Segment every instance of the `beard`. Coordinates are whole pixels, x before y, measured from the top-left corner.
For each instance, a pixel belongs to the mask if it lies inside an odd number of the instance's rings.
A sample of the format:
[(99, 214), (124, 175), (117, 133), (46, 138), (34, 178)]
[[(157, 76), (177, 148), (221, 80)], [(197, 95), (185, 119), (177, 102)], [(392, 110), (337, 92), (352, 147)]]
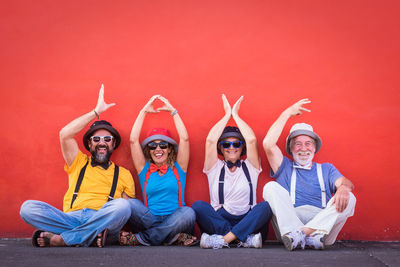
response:
[[(293, 158), (296, 163), (301, 166), (306, 167), (304, 166), (309, 166), (312, 162), (314, 155), (314, 153), (308, 151), (306, 152), (301, 152), (293, 153)], [(304, 159), (304, 156), (306, 156), (308, 157)], [(300, 158), (301, 157), (303, 158)]]
[[(105, 145), (96, 145), (96, 146), (91, 148), (90, 151), (91, 154), (94, 161), (101, 164), (102, 163), (106, 163), (108, 162), (110, 158), (112, 153), (113, 153), (113, 149), (109, 149), (109, 147)], [(98, 154), (98, 149), (100, 149), (101, 148), (105, 148), (107, 152), (106, 154)]]

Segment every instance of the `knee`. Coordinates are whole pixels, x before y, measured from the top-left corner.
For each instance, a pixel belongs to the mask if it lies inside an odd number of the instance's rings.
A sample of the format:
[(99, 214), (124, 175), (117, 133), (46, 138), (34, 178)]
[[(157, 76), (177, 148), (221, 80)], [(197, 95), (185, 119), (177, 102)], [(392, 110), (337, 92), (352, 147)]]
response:
[(356, 204), (356, 198), (352, 192), (350, 192), (349, 203), (350, 207), (354, 208)]
[(262, 217), (266, 218), (268, 220), (270, 219), (272, 215), (272, 211), (270, 206), (268, 202), (267, 201), (263, 201), (259, 203), (253, 208), (256, 209), (260, 212)]
[(348, 205), (346, 209), (351, 215), (349, 216), (353, 215), (356, 203), (356, 198), (352, 192), (350, 192), (349, 195), (349, 200)]
[(194, 202), (192, 206), (192, 208), (196, 213), (206, 207), (210, 205), (210, 204), (204, 201), (199, 200), (195, 202)]
[(183, 207), (181, 207), (182, 212), (182, 216), (185, 221), (192, 222), (194, 223), (196, 220), (196, 216), (195, 212), (192, 208), (185, 206)]
[(263, 201), (259, 203), (255, 206), (257, 207), (263, 211), (266, 212), (271, 212), (271, 209), (269, 203), (267, 201)]
[(275, 181), (271, 181), (266, 184), (265, 185), (263, 189), (263, 199), (266, 201), (268, 201), (270, 196), (274, 194), (281, 186), (276, 182)]
[(114, 201), (108, 202), (112, 205), (114, 212), (115, 212), (121, 215), (126, 215), (127, 213), (130, 217), (131, 211), (130, 205), (128, 201), (128, 200), (121, 198), (117, 199), (112, 200)]
[(196, 214), (192, 208), (188, 207), (181, 207), (184, 208), (185, 215), (188, 219), (189, 220), (195, 222), (196, 220)]
[(140, 207), (143, 207), (144, 205), (140, 200), (131, 198), (131, 199), (128, 200), (128, 202), (132, 211), (135, 210)]
[(25, 219), (27, 218), (31, 215), (33, 211), (37, 206), (38, 201), (34, 200), (26, 200), (21, 206), (20, 210), (20, 214), (21, 218)]

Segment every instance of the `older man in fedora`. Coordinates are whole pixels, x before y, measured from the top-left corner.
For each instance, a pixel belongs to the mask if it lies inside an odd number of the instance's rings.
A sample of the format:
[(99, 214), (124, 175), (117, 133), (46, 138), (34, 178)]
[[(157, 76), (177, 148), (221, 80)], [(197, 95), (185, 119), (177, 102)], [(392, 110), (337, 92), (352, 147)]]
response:
[(115, 104), (105, 104), (104, 99), (104, 89), (103, 84), (100, 91), (97, 105), (95, 109), (77, 118), (65, 126), (60, 132), (61, 151), (66, 163), (64, 168), (69, 177), (69, 187), (64, 197), (63, 206), (63, 212), (44, 202), (33, 200), (25, 201), (21, 207), (20, 214), (23, 220), (37, 229), (32, 236), (32, 244), (37, 247), (52, 246), (87, 246), (92, 245), (103, 248), (108, 235), (108, 241), (117, 241), (119, 231), (129, 218), (131, 214), (129, 203), (126, 199), (135, 197), (134, 184), (131, 174), (128, 170), (118, 166), (109, 160), (114, 150), (120, 145), (121, 139), (120, 134), (109, 122), (102, 120), (95, 121), (86, 132), (83, 137), (84, 147), (90, 152), (91, 156), (82, 153), (79, 148), (75, 136), (87, 126), (90, 122)]
[(308, 247), (314, 249), (324, 249), (326, 245), (330, 245), (334, 243), (338, 234), (348, 218), (354, 214), (356, 200), (352, 192), (354, 187), (351, 181), (343, 176), (332, 164), (328, 163), (321, 164), (313, 162), (313, 157), (321, 148), (321, 139), (313, 130), (312, 126), (305, 123), (297, 123), (291, 129), (286, 141), (286, 152), (293, 157), (293, 161), (284, 156), (276, 144), (288, 119), (305, 111), (311, 112), (302, 106), (309, 103), (309, 99), (302, 99), (285, 110), (270, 128), (263, 142), (263, 146), (271, 168), (271, 176), (277, 180), (266, 184), (263, 191), (263, 197), (270, 205), (273, 212), (273, 224), (277, 239), (283, 242), (287, 250), (291, 251), (299, 247), (303, 248)]

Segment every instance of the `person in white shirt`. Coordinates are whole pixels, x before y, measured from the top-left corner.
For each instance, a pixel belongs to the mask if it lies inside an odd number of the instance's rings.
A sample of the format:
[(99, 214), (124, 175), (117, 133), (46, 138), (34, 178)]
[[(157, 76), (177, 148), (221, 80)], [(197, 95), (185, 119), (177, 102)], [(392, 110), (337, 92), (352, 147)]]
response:
[[(256, 192), (258, 177), (261, 171), (261, 167), (255, 134), (249, 126), (240, 118), (238, 113), (243, 96), (231, 107), (226, 97), (222, 95), (225, 112), (225, 116), (211, 128), (206, 141), (204, 171), (208, 178), (211, 204), (203, 201), (197, 201), (191, 206), (195, 211), (198, 224), (203, 233), (201, 237), (200, 246), (204, 248), (212, 248), (216, 249), (229, 246), (231, 242), (237, 240), (238, 246), (262, 248), (262, 240), (260, 231), (263, 227), (267, 227), (272, 215), (268, 202), (263, 202), (256, 204)], [(226, 126), (232, 116), (238, 127)], [(218, 158), (218, 154), (223, 155), (223, 160)], [(240, 159), (246, 154), (246, 159)]]

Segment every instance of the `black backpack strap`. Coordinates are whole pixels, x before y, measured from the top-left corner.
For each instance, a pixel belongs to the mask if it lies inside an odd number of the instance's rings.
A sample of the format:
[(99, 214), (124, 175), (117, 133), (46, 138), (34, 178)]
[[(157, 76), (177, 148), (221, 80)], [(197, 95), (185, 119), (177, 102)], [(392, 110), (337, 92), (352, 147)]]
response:
[(219, 180), (219, 185), (218, 189), (219, 195), (219, 204), (223, 205), (224, 203), (224, 186), (225, 170), (225, 163), (221, 169)]
[(70, 208), (72, 208), (74, 202), (77, 196), (83, 179), (85, 172), (87, 166), (89, 162), (89, 159), (87, 162), (81, 170), (78, 178), (77, 182), (72, 198)]
[(242, 163), (242, 167), (249, 184), (250, 188), (250, 198), (249, 205), (252, 206), (253, 204), (253, 188), (252, 183), (250, 177), (249, 171), (244, 161)]
[(118, 181), (119, 171), (119, 166), (115, 165), (114, 175), (113, 180), (113, 182), (109, 196), (107, 201), (110, 201), (114, 199), (114, 197)]

